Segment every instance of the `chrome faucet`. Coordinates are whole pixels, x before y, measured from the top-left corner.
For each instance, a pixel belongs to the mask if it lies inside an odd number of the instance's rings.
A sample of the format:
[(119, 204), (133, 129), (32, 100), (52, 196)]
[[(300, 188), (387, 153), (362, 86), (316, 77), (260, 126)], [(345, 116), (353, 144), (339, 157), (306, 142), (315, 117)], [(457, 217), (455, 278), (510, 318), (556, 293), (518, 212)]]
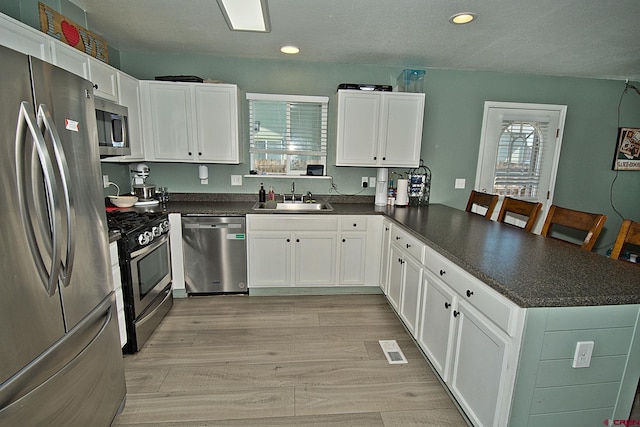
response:
[(291, 192), (291, 198), (292, 202), (295, 202), (295, 183), (296, 182), (292, 181)]

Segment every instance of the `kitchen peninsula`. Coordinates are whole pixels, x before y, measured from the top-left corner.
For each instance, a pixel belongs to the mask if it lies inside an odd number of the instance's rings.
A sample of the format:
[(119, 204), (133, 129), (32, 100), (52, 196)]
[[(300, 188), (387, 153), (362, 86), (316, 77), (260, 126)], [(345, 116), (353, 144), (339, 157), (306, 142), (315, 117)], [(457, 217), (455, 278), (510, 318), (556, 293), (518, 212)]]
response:
[[(321, 214), (344, 216), (378, 215), (382, 221), (381, 288), (417, 343), (474, 425), (523, 426), (599, 425), (603, 420), (628, 418), (640, 374), (640, 334), (638, 327), (640, 292), (637, 266), (614, 260), (474, 215), (442, 205), (403, 208), (377, 207), (370, 203), (332, 203), (333, 211)], [(271, 214), (252, 211), (253, 201), (176, 201), (168, 205), (169, 212), (177, 213), (262, 216)], [(593, 342), (594, 350), (587, 367), (572, 368), (577, 342)], [(276, 214), (273, 218), (292, 218), (286, 214)], [(408, 274), (410, 264), (415, 266), (413, 275)], [(309, 214), (310, 222), (319, 214)], [(370, 240), (366, 245), (380, 245)]]

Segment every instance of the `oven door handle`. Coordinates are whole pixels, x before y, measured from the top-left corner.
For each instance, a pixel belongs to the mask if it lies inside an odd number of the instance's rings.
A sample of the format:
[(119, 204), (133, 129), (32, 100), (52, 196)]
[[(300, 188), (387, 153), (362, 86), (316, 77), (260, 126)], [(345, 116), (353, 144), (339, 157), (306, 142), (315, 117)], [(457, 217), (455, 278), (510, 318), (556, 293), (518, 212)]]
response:
[(154, 239), (151, 244), (131, 253), (131, 259), (136, 258), (147, 254), (151, 252), (157, 248), (165, 243), (169, 238), (169, 234), (164, 234), (166, 235), (161, 236), (156, 240)]

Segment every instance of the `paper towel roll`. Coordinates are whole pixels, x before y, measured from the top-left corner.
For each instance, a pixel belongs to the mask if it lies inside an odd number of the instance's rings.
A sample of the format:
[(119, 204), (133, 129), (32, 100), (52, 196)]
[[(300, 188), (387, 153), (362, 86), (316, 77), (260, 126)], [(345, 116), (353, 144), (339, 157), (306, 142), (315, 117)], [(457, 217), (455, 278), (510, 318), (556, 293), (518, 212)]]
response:
[(398, 206), (408, 206), (408, 179), (398, 179), (397, 182), (396, 198), (395, 205)]

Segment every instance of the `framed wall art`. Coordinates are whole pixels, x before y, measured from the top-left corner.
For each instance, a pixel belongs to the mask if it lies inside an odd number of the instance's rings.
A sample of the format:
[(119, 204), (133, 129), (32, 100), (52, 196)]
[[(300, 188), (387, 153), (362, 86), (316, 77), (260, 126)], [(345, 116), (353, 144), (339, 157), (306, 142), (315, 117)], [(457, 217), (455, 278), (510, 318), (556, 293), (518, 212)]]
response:
[(640, 171), (640, 128), (619, 128), (615, 154), (613, 164), (613, 170), (627, 170)]

